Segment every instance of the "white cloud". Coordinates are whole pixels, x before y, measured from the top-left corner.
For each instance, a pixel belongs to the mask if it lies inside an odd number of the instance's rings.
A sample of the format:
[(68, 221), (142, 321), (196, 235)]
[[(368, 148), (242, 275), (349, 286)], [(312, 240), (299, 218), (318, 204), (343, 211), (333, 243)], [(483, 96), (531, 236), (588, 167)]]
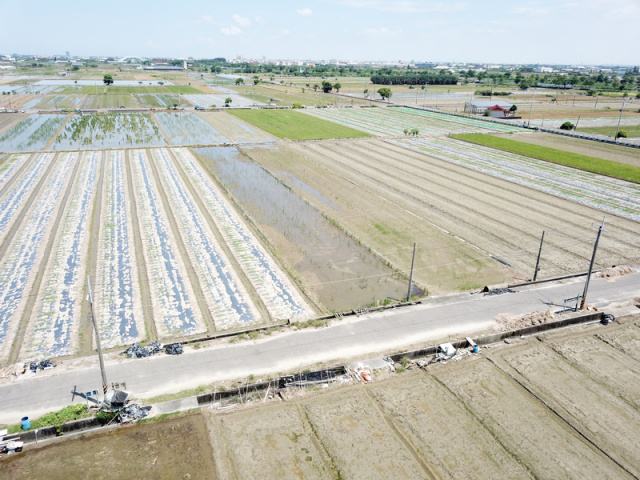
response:
[(280, 33), (283, 35), (289, 35), (291, 33), (290, 30), (286, 29), (282, 29)]
[(311, 9), (307, 7), (302, 9), (297, 9), (296, 11), (299, 15), (304, 16), (309, 16), (313, 15), (313, 13)]
[(373, 28), (369, 28), (362, 31), (358, 33), (369, 35), (382, 36), (391, 36), (399, 34), (402, 30), (391, 30), (387, 27), (383, 27), (378, 29)]
[(460, 11), (466, 8), (467, 3), (435, 2), (400, 0), (334, 0), (334, 2), (344, 7), (359, 8), (365, 9), (369, 11), (375, 11), (397, 13), (444, 13)]
[(241, 16), (236, 14), (235, 13), (232, 17), (236, 24), (240, 25), (245, 27), (251, 25), (251, 23), (250, 19)]
[(242, 32), (238, 27), (234, 26), (229, 26), (231, 27), (227, 27), (220, 29), (221, 33), (227, 36), (231, 36), (240, 35)]
[(518, 14), (530, 16), (541, 16), (548, 15), (550, 11), (549, 8), (543, 7), (520, 7), (513, 10), (513, 13)]

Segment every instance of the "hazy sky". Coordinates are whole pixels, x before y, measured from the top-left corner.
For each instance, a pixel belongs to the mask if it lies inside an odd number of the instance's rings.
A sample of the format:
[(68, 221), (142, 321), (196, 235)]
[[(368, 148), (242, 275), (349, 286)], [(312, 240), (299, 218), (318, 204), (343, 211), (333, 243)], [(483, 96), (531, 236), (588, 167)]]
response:
[(640, 64), (640, 0), (541, 0), (537, 1), (493, 0), (458, 1), (400, 0), (298, 0), (175, 1), (106, 0), (98, 2), (83, 0), (0, 0), (0, 53), (62, 54), (68, 50), (73, 55), (204, 57), (249, 57), (358, 60), (470, 61), (503, 63)]

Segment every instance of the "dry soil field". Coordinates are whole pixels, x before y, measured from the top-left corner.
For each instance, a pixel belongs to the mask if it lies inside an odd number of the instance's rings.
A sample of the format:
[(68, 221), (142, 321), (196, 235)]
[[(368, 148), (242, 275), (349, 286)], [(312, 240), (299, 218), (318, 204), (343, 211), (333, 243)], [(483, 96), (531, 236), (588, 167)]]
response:
[(452, 479), (481, 477), (494, 479), (515, 478), (598, 478), (621, 479), (639, 477), (640, 444), (632, 440), (640, 436), (640, 414), (638, 409), (640, 358), (640, 315), (618, 323), (577, 327), (483, 349), (477, 354), (403, 373), (378, 372), (372, 384), (335, 384), (326, 389), (286, 390), (264, 403), (259, 401), (224, 412), (206, 406), (198, 413), (166, 420), (28, 446), (25, 451), (0, 462), (0, 476), (10, 479), (35, 478), (90, 478), (127, 478), (150, 475), (156, 478), (284, 479), (295, 478), (394, 479), (399, 478)]

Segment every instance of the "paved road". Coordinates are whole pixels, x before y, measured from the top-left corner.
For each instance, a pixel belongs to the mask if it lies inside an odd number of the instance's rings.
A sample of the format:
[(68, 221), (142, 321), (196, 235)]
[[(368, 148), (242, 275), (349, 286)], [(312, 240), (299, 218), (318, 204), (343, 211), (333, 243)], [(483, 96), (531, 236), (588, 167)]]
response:
[[(113, 353), (106, 358), (109, 382), (126, 382), (127, 389), (140, 398), (192, 388), (220, 380), (246, 378), (251, 374), (265, 378), (278, 372), (296, 371), (305, 365), (322, 362), (332, 365), (338, 360), (356, 357), (365, 358), (382, 351), (400, 351), (408, 346), (423, 343), (429, 344), (448, 335), (456, 339), (493, 327), (495, 316), (501, 313), (519, 314), (550, 309), (549, 305), (582, 293), (584, 278), (569, 283), (532, 286), (519, 289), (517, 293), (486, 297), (480, 294), (455, 296), (431, 300), (426, 304), (345, 319), (328, 328), (285, 333), (255, 341), (247, 341), (232, 345), (224, 344), (195, 350), (190, 348), (184, 355), (176, 357), (161, 355), (155, 358), (139, 359), (124, 359)], [(0, 423), (16, 423), (25, 415), (33, 418), (71, 403), (71, 390), (76, 386), (79, 391), (100, 390), (100, 375), (96, 359), (80, 359), (20, 381), (0, 386)], [(600, 306), (640, 297), (640, 272), (611, 281), (596, 279), (591, 281), (588, 303)], [(77, 396), (74, 402), (83, 402)]]

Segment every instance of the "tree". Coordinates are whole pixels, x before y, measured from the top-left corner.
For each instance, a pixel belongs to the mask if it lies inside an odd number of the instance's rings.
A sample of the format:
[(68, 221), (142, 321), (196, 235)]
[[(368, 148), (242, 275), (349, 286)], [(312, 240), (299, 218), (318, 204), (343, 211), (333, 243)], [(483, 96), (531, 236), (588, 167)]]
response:
[(510, 109), (511, 115), (515, 115), (516, 112), (518, 108), (515, 104), (510, 107)]
[(565, 130), (571, 130), (575, 129), (575, 125), (568, 121), (565, 121), (560, 127), (560, 129)]
[(616, 138), (627, 138), (628, 136), (627, 132), (625, 130), (621, 130), (617, 132)]
[(225, 107), (229, 107), (232, 102), (232, 98), (231, 97), (227, 97), (226, 99), (225, 97)]
[(163, 81), (159, 81), (158, 84), (162, 86), (163, 84), (164, 86), (164, 82)]
[(237, 85), (244, 84), (244, 82), (243, 78), (240, 77), (236, 79), (235, 84)]
[(113, 84), (114, 82), (113, 78), (111, 74), (105, 74), (103, 78), (103, 81), (106, 86)]
[(254, 85), (257, 85), (260, 81), (259, 77), (254, 75), (253, 80)]
[(317, 91), (319, 87), (319, 86), (318, 84), (314, 84), (313, 87), (314, 91)]
[(333, 86), (333, 87), (336, 91), (338, 94), (341, 87), (342, 87), (340, 83), (336, 82)]
[(329, 82), (325, 80), (325, 81), (322, 82), (322, 89), (324, 93), (329, 93), (333, 89), (333, 85)]
[(142, 81), (141, 81), (138, 82), (141, 87), (143, 83)]
[(387, 87), (382, 87), (384, 88), (380, 88), (377, 92), (382, 98), (383, 100), (391, 98), (392, 94), (391, 90)]

